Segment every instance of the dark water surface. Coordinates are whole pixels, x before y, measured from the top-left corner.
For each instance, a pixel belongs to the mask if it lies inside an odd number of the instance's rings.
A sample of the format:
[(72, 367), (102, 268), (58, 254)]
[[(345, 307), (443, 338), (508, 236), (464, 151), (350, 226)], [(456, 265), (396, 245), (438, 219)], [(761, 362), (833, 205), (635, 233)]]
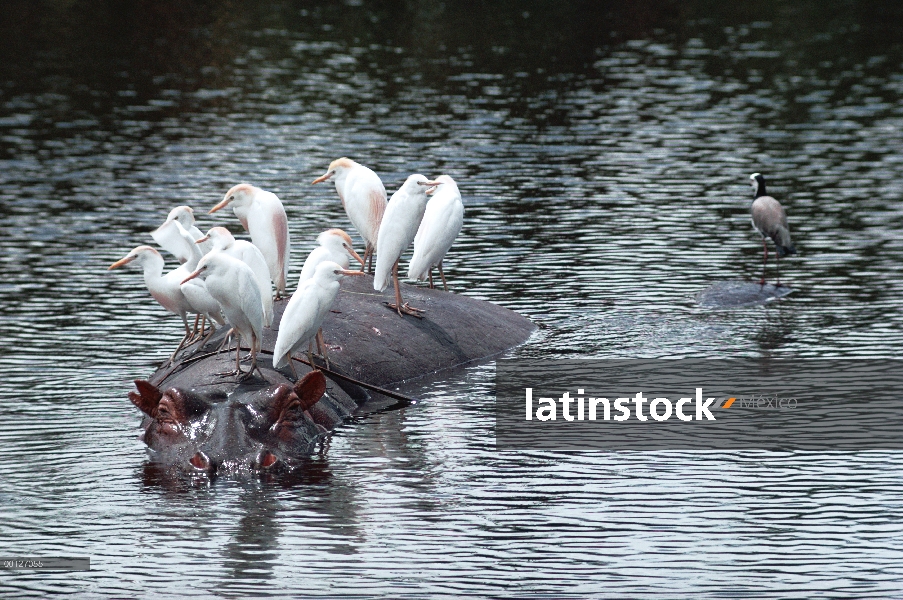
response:
[[(745, 596), (900, 596), (903, 592), (903, 470), (898, 453), (499, 453), (494, 447), (493, 365), (477, 366), (419, 386), (423, 404), (362, 419), (339, 430), (303, 474), (274, 480), (171, 481), (147, 468), (135, 410), (125, 397), (133, 378), (148, 376), (178, 341), (182, 324), (149, 299), (138, 271), (106, 272), (106, 266), (149, 238), (172, 205), (191, 204), (201, 216), (235, 183), (248, 180), (280, 195), (291, 219), (293, 284), (318, 231), (350, 226), (332, 187), (307, 185), (336, 157), (349, 155), (374, 168), (393, 192), (412, 171), (455, 176), (466, 202), (465, 226), (445, 265), (455, 291), (517, 309), (544, 326), (516, 355), (532, 357), (900, 357), (903, 353), (903, 32), (897, 2), (689, 3), (377, 2), (357, 1), (321, 6), (285, 1), (262, 11), (253, 3), (98, 2), (11, 2), (3, 10), (0, 69), (0, 330), (6, 351), (0, 357), (0, 546), (6, 555), (91, 556), (91, 573), (0, 572), (0, 595), (174, 596), (531, 594), (628, 597)], [(762, 246), (749, 225), (749, 173), (764, 172), (771, 192), (786, 206), (799, 255), (782, 262), (782, 278), (795, 292), (766, 305), (718, 311), (698, 306), (695, 295), (715, 282), (759, 277)], [(200, 228), (237, 221), (219, 214), (200, 218)]]

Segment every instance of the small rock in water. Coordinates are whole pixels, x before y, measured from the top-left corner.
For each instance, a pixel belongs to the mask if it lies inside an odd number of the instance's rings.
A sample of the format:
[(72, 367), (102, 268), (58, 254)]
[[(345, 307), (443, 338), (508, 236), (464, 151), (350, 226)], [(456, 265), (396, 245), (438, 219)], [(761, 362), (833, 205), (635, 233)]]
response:
[(698, 293), (696, 298), (700, 306), (707, 308), (730, 308), (760, 305), (772, 300), (786, 296), (793, 291), (790, 287), (783, 285), (766, 284), (744, 281), (722, 281), (714, 284)]

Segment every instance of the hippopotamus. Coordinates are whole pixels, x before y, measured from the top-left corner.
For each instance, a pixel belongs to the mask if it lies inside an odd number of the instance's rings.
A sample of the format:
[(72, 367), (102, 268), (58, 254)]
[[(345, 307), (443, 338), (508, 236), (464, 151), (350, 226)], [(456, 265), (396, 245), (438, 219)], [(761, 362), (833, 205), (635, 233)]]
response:
[(321, 356), (310, 366), (307, 352), (293, 355), (295, 368), (273, 369), (272, 353), (287, 298), (275, 301), (273, 327), (265, 330), (254, 376), (243, 381), (219, 374), (234, 364), (228, 349), (221, 346), (226, 334), (224, 327), (207, 340), (188, 346), (146, 380), (137, 380), (129, 398), (144, 414), (142, 437), (152, 463), (195, 474), (265, 473), (297, 469), (303, 465), (319, 440), (352, 415), (384, 408), (404, 397), (385, 388), (434, 372), (488, 359), (526, 341), (536, 328), (529, 319), (495, 304), (443, 291), (404, 284), (404, 298), (425, 310), (422, 318), (400, 315), (386, 306), (395, 295), (373, 291), (372, 276), (346, 278), (329, 315), (322, 326), (329, 366)]

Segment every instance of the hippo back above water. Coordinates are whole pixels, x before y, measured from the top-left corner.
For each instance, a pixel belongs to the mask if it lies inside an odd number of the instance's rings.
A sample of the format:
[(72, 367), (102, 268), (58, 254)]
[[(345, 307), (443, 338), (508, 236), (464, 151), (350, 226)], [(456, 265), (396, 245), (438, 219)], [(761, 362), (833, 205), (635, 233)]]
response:
[[(272, 350), (287, 300), (276, 301), (274, 327), (265, 330), (259, 362), (260, 371), (244, 382), (218, 375), (234, 364), (230, 352), (217, 350), (226, 332), (221, 330), (201, 347), (190, 346), (180, 353), (173, 364), (161, 367), (147, 381), (139, 380), (129, 398), (145, 414), (143, 439), (152, 462), (194, 473), (269, 472), (299, 467), (324, 435), (353, 414), (386, 406), (389, 399), (373, 391), (374, 386), (387, 387), (419, 376), (492, 357), (526, 340), (536, 328), (530, 321), (517, 313), (490, 303), (437, 290), (405, 285), (404, 297), (426, 309), (423, 319), (399, 316), (383, 304), (393, 296), (374, 292), (370, 276), (347, 278), (323, 327), (330, 363), (326, 376), (296, 360), (307, 355), (295, 354), (298, 382), (288, 367), (276, 371), (272, 366)], [(349, 378), (368, 385), (363, 387), (350, 382)]]

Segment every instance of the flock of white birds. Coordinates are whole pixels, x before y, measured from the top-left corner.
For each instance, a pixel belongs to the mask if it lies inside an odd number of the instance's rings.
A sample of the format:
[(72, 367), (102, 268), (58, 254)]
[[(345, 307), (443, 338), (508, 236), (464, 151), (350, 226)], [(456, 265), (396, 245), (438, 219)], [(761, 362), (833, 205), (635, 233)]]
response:
[[(181, 316), (186, 333), (170, 360), (187, 344), (212, 336), (216, 325), (228, 325), (237, 341), (235, 369), (226, 374), (247, 378), (256, 370), (263, 329), (273, 325), (273, 286), (276, 300), (285, 295), (291, 245), (285, 207), (275, 194), (246, 183), (233, 186), (209, 214), (230, 206), (252, 241), (236, 239), (225, 227), (212, 227), (205, 235), (195, 225), (193, 209), (182, 205), (171, 210), (164, 223), (150, 234), (159, 246), (174, 256), (182, 265), (164, 275), (165, 262), (161, 254), (151, 246), (140, 245), (108, 268), (113, 269), (132, 263), (142, 266), (147, 290), (167, 310)], [(275, 343), (273, 362), (275, 369), (289, 365), (295, 373), (292, 354), (307, 345), (309, 356), (313, 339), (328, 362), (320, 328), (338, 294), (341, 277), (361, 275), (375, 254), (374, 290), (382, 292), (388, 287), (390, 273), (395, 286), (395, 303), (388, 305), (402, 315), (421, 316), (423, 311), (403, 302), (398, 279), (399, 259), (413, 241), (414, 251), (407, 277), (432, 282), (432, 269), (437, 266), (446, 290), (442, 261), (463, 226), (464, 207), (455, 181), (445, 174), (431, 181), (421, 174), (412, 174), (388, 201), (383, 183), (373, 170), (345, 157), (331, 162), (326, 173), (312, 181), (316, 184), (332, 179), (350, 221), (366, 243), (363, 259), (354, 249), (351, 238), (342, 229), (330, 229), (319, 234), (316, 247), (305, 260), (296, 289), (284, 311)], [(242, 339), (250, 346), (251, 369), (241, 371), (240, 352)], [(360, 262), (361, 271), (348, 270), (351, 258)], [(188, 325), (188, 313), (197, 314), (193, 329)], [(204, 337), (207, 322), (211, 331)]]

